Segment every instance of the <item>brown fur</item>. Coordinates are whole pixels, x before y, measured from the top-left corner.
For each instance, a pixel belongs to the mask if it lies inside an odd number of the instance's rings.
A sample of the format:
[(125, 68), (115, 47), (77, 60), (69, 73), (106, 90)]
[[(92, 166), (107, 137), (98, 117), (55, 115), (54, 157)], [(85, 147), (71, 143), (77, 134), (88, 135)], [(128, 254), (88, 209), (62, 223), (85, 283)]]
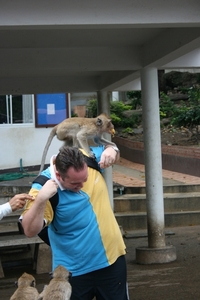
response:
[(37, 300), (39, 296), (39, 294), (35, 286), (36, 286), (36, 282), (34, 277), (32, 275), (25, 272), (25, 273), (21, 274), (23, 275), (18, 279), (17, 283), (18, 287), (17, 289), (11, 297), (10, 300)]
[(47, 286), (46, 285), (43, 291), (40, 295), (39, 299), (48, 300), (69, 300), (71, 295), (72, 289), (70, 284), (68, 281), (71, 274), (66, 268), (60, 265), (54, 270), (53, 274), (53, 278)]
[(100, 144), (109, 144), (113, 145), (115, 144), (103, 138), (103, 133), (109, 133), (113, 135), (115, 134), (114, 126), (112, 123), (110, 118), (105, 114), (101, 114), (95, 118), (91, 118), (75, 117), (66, 119), (54, 127), (51, 132), (47, 141), (46, 145), (44, 149), (39, 174), (43, 169), (48, 149), (55, 134), (59, 140), (64, 141), (66, 145), (69, 145), (71, 140), (73, 146), (80, 147), (86, 151), (89, 156), (92, 156), (92, 152), (91, 154), (88, 143), (88, 139), (93, 139), (95, 143)]

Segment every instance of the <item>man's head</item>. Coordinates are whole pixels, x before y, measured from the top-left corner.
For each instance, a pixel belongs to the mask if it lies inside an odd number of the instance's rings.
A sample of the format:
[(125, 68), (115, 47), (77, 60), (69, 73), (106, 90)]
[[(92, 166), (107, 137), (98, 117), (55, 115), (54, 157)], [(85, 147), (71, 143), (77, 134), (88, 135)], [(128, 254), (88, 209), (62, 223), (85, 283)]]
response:
[(65, 146), (60, 149), (60, 150), (56, 158), (55, 163), (56, 171), (55, 169), (56, 176), (59, 181), (65, 189), (68, 189), (72, 191), (77, 192), (83, 187), (84, 182), (86, 182), (88, 177), (88, 170), (83, 153), (77, 148), (75, 147), (71, 147)]

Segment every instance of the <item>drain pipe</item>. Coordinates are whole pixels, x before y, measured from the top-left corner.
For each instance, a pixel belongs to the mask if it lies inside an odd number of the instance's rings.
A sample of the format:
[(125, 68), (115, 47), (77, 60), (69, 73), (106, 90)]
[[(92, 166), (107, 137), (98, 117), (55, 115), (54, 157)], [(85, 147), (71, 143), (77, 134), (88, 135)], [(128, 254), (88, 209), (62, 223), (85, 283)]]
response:
[(176, 259), (176, 250), (174, 246), (167, 247), (165, 243), (164, 205), (163, 192), (162, 169), (161, 143), (160, 130), (159, 98), (158, 91), (158, 83), (157, 68), (144, 68), (141, 72), (142, 101), (143, 115), (144, 143), (145, 165), (146, 194), (147, 216), (148, 242), (148, 247), (136, 249), (136, 258), (137, 262), (142, 264), (163, 263), (170, 262)]

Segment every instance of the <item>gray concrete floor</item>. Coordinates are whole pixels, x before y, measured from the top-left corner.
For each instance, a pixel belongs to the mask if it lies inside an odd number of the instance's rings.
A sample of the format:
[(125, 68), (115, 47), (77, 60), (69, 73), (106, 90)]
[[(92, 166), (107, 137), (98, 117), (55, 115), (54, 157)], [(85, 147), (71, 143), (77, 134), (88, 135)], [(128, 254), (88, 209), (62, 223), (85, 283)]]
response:
[[(142, 265), (137, 264), (135, 260), (135, 249), (138, 247), (144, 247), (148, 246), (148, 239), (145, 232), (139, 231), (140, 234), (135, 238), (124, 239), (127, 247), (127, 252), (126, 256), (128, 273), (128, 281), (130, 300), (181, 300), (185, 299), (190, 300), (196, 300), (200, 298), (200, 244), (200, 226), (192, 226), (186, 227), (168, 228), (166, 232), (166, 245), (172, 245), (176, 247), (177, 256), (177, 260), (166, 264)], [(32, 274), (36, 277), (37, 287), (40, 292), (43, 288), (43, 286), (49, 282), (49, 274), (35, 275), (31, 267), (26, 266), (18, 268), (5, 268), (5, 279), (0, 279), (0, 299), (8, 300), (16, 288), (14, 283), (21, 274), (25, 271)]]
[[(128, 238), (124, 238), (127, 248), (126, 261), (127, 259), (128, 281), (130, 300), (181, 300), (185, 299), (190, 300), (195, 300), (200, 299), (200, 226), (190, 226), (186, 227), (166, 228), (166, 245), (172, 245), (176, 247), (177, 256), (177, 260), (166, 264), (140, 265), (136, 263), (135, 250), (138, 247), (148, 247), (148, 238), (145, 232), (138, 231), (136, 237)], [(11, 267), (5, 268), (5, 278), (0, 280), (0, 299), (8, 300), (16, 288), (14, 283), (23, 272), (27, 272), (33, 274), (36, 278), (38, 291), (42, 291), (44, 285), (48, 283), (50, 279), (49, 274), (35, 275), (31, 266), (21, 266), (19, 267)], [(122, 179), (131, 181), (126, 181), (138, 185), (144, 181), (144, 173), (142, 167), (137, 165), (134, 172), (134, 165), (128, 161), (126, 166), (123, 160), (120, 164), (124, 167), (115, 167), (113, 168), (116, 173), (116, 182), (122, 183)], [(163, 179), (164, 185), (181, 183), (184, 184), (200, 184), (200, 179), (196, 177), (167, 171), (163, 175)], [(0, 186), (11, 185), (19, 186), (23, 183), (27, 188), (27, 192), (34, 177), (26, 177), (12, 182), (8, 181), (0, 182)], [(120, 173), (121, 178), (117, 177)]]

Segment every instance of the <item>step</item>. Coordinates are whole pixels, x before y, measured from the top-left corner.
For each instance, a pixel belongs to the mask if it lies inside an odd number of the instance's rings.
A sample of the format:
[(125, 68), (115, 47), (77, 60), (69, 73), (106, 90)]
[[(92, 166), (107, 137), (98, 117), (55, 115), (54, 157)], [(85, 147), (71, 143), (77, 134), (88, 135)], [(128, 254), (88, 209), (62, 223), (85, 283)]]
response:
[[(30, 190), (31, 186), (31, 181), (30, 184), (23, 185), (11, 184), (7, 182), (0, 182), (0, 197), (12, 196), (19, 193), (26, 193)], [(196, 185), (177, 185), (163, 186), (163, 192), (166, 193), (171, 193), (200, 192), (200, 185), (194, 184)], [(145, 194), (146, 192), (146, 187), (139, 187), (141, 186), (135, 187), (137, 186), (131, 187), (125, 187), (121, 185), (113, 183), (113, 191), (116, 196), (120, 195), (129, 194)]]
[[(200, 192), (200, 184), (190, 184), (192, 185), (184, 184), (179, 184), (175, 185), (163, 186), (163, 193), (173, 193), (196, 192)], [(137, 186), (131, 187), (115, 186), (115, 194), (118, 193), (119, 195), (122, 194), (145, 194), (146, 192), (146, 187), (140, 187), (142, 186), (135, 187)]]
[[(200, 192), (193, 192), (189, 193), (165, 193), (163, 194), (164, 202), (164, 208), (165, 212), (182, 211), (187, 211), (189, 210), (196, 211), (200, 210)], [(146, 212), (146, 194), (126, 194), (124, 195), (118, 196), (114, 198), (114, 211), (117, 212), (124, 212), (128, 211), (139, 212)]]
[[(165, 213), (165, 227), (172, 227), (189, 226), (200, 225), (200, 210), (198, 211), (190, 211)], [(147, 214), (143, 212), (144, 213), (123, 212), (119, 213), (115, 213), (115, 216), (119, 226), (122, 226), (123, 230), (132, 230), (147, 229)]]
[(31, 185), (29, 187), (28, 185), (24, 186), (18, 185), (20, 186), (11, 185), (13, 186), (9, 185), (3, 185), (1, 182), (0, 189), (0, 197), (6, 197), (6, 196), (10, 197), (15, 195), (16, 194), (24, 193), (28, 193), (30, 189)]

